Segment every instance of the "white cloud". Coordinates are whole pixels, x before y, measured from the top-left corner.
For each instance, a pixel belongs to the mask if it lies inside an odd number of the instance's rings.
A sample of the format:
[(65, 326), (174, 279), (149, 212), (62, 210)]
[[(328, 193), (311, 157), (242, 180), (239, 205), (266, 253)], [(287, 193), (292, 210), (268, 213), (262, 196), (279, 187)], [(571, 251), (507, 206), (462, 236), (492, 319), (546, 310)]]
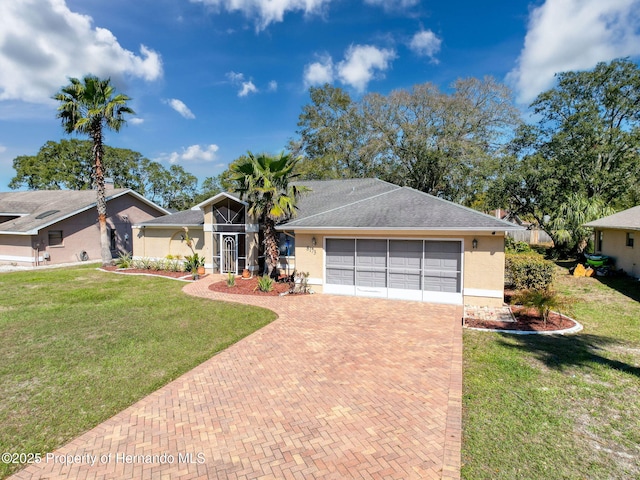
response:
[(337, 73), (341, 82), (354, 88), (359, 92), (363, 92), (366, 88), (369, 82), (373, 79), (377, 72), (381, 72), (385, 71), (390, 67), (390, 63), (396, 56), (394, 50), (384, 49), (380, 49), (374, 46), (368, 45), (351, 45), (345, 54), (345, 59), (337, 65)]
[(285, 13), (300, 11), (306, 15), (317, 14), (321, 14), (325, 6), (329, 4), (332, 0), (191, 0), (192, 3), (201, 3), (217, 10), (223, 9), (229, 12), (242, 12), (246, 17), (255, 19), (256, 27), (258, 31), (265, 29), (269, 24), (283, 21)]
[(130, 119), (129, 118), (128, 122), (134, 125), (139, 125), (143, 123), (144, 123), (144, 119), (137, 117), (135, 117)]
[(442, 41), (435, 33), (430, 30), (423, 30), (416, 33), (409, 44), (410, 49), (418, 55), (421, 56), (427, 56), (431, 58), (431, 60), (437, 63), (435, 56), (440, 50)]
[(244, 74), (231, 71), (226, 74), (227, 78), (234, 84), (242, 82), (244, 79)]
[(618, 57), (631, 56), (640, 54), (640, 0), (547, 0), (544, 4), (531, 11), (525, 43), (516, 66), (507, 76), (507, 80), (516, 90), (519, 102), (530, 103), (540, 93), (552, 87), (554, 82), (554, 74), (565, 71), (590, 69), (601, 61), (608, 61)]
[(258, 89), (256, 87), (251, 81), (246, 81), (248, 82), (242, 82), (242, 87), (238, 94), (239, 97), (244, 97), (250, 94), (251, 93), (257, 93)]
[(325, 55), (317, 62), (312, 63), (305, 66), (303, 78), (304, 78), (304, 83), (306, 88), (316, 85), (321, 85), (327, 83), (332, 83), (334, 78), (334, 68), (332, 59), (329, 55)]
[(408, 8), (419, 4), (420, 0), (365, 0), (364, 3), (366, 4), (383, 7), (386, 11), (396, 10), (400, 10)]
[(240, 87), (238, 94), (239, 97), (245, 97), (252, 93), (257, 93), (258, 89), (251, 80), (244, 81), (246, 80), (244, 74), (231, 71), (226, 74), (227, 77), (231, 83), (236, 86)]
[(216, 152), (220, 149), (216, 144), (202, 146), (198, 145), (192, 145), (186, 148), (183, 148), (181, 152), (174, 152), (168, 155), (164, 155), (159, 158), (160, 161), (165, 160), (172, 164), (183, 162), (200, 163), (216, 161)]
[(268, 91), (271, 92), (276, 92), (278, 88), (278, 85), (277, 81), (273, 80), (269, 82), (268, 87)]
[(138, 77), (148, 81), (156, 80), (162, 76), (162, 62), (159, 54), (141, 44), (139, 55), (123, 48), (112, 33), (104, 28), (94, 27), (92, 17), (70, 11), (64, 0), (13, 0), (0, 2), (0, 100), (19, 100), (36, 103), (49, 103), (51, 96), (68, 83), (68, 77), (80, 77), (89, 74), (116, 79), (125, 76)]
[(189, 108), (181, 100), (177, 99), (169, 99), (164, 101), (172, 108), (186, 119), (193, 119), (196, 117)]

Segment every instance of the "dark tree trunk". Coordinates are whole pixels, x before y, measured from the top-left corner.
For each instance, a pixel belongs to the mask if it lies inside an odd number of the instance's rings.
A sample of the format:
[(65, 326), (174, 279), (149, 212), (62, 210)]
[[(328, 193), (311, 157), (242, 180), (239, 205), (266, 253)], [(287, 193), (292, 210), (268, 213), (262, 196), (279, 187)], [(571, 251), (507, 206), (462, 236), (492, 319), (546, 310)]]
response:
[(276, 279), (278, 275), (279, 251), (277, 237), (277, 233), (275, 230), (275, 222), (267, 216), (264, 221), (264, 242), (265, 264), (265, 275)]
[(101, 129), (97, 129), (92, 135), (93, 143), (94, 169), (94, 185), (97, 195), (97, 210), (100, 234), (101, 256), (102, 265), (109, 265), (112, 260), (112, 256), (110, 248), (110, 241), (108, 233), (106, 220), (107, 216), (103, 157), (103, 146)]

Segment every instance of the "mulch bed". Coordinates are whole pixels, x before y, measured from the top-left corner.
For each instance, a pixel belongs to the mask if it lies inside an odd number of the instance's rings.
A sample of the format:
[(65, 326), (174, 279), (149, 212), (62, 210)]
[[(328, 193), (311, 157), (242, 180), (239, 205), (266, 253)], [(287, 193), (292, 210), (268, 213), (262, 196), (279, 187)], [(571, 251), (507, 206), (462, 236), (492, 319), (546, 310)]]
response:
[(232, 287), (227, 286), (226, 280), (214, 283), (209, 286), (210, 290), (222, 293), (245, 295), (278, 296), (289, 291), (290, 287), (289, 283), (285, 282), (273, 282), (273, 290), (269, 292), (262, 292), (257, 288), (258, 282), (258, 276), (253, 277), (248, 279), (244, 279), (236, 276), (235, 285)]
[(139, 269), (132, 268), (122, 269), (115, 266), (104, 266), (100, 268), (103, 270), (126, 274), (143, 274), (159, 276), (173, 278), (181, 279), (185, 279), (192, 280), (192, 275), (188, 272), (175, 272), (163, 270)]
[(471, 318), (465, 318), (464, 324), (468, 327), (501, 330), (540, 331), (551, 331), (562, 330), (574, 327), (577, 324), (572, 320), (564, 316), (551, 312), (545, 326), (542, 319), (534, 309), (529, 309), (519, 306), (511, 306), (512, 311), (517, 321), (515, 322), (490, 321)]

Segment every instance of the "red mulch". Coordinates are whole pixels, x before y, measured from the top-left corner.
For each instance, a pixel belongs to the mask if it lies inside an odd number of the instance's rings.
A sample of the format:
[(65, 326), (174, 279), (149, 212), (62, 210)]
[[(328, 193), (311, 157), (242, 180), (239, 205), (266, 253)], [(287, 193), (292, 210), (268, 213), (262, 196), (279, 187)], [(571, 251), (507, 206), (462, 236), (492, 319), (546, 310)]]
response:
[(174, 272), (162, 270), (138, 269), (133, 268), (121, 269), (116, 266), (103, 266), (102, 269), (108, 271), (121, 273), (128, 274), (144, 274), (167, 277), (172, 278), (179, 278), (192, 279), (192, 275), (188, 272)]
[(571, 328), (576, 325), (574, 321), (557, 313), (551, 312), (545, 326), (542, 319), (534, 309), (526, 309), (520, 306), (510, 306), (516, 318), (516, 322), (489, 321), (470, 318), (465, 318), (465, 326), (476, 328), (481, 328), (501, 330), (541, 331), (550, 331), (561, 330)]
[(225, 280), (211, 284), (208, 289), (216, 292), (233, 294), (246, 295), (276, 296), (289, 291), (290, 287), (289, 283), (285, 282), (273, 282), (273, 290), (269, 292), (262, 292), (257, 288), (258, 282), (258, 277), (256, 276), (245, 280), (237, 275), (234, 287), (228, 287)]

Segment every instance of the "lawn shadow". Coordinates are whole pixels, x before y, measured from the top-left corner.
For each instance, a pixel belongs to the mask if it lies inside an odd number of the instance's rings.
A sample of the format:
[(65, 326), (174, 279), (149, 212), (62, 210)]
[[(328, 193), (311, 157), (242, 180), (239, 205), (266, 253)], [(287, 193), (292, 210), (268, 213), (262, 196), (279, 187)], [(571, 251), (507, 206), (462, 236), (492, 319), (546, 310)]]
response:
[(590, 368), (593, 364), (600, 364), (635, 376), (640, 378), (640, 368), (617, 360), (610, 359), (605, 356), (607, 346), (624, 344), (618, 340), (608, 337), (587, 334), (573, 335), (518, 335), (502, 334), (503, 339), (498, 342), (506, 347), (528, 352), (551, 369), (562, 371), (569, 366)]
[(606, 276), (602, 277), (596, 277), (601, 283), (613, 289), (635, 301), (640, 302), (640, 281), (625, 275), (617, 276), (610, 277)]

